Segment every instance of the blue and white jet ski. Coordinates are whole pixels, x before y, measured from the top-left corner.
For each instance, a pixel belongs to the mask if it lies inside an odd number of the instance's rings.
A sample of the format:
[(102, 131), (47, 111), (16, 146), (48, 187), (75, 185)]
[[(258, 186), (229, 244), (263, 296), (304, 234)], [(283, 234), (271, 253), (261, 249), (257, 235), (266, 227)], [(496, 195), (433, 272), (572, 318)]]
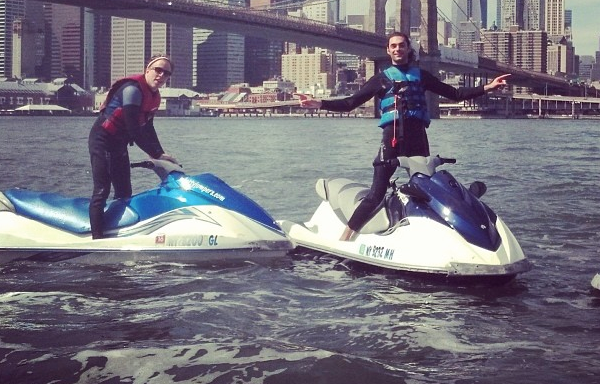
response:
[(319, 179), (316, 184), (316, 190), (322, 201), (310, 220), (302, 224), (289, 221), (280, 221), (282, 228), (286, 231), (296, 247), (319, 251), (366, 264), (391, 270), (413, 272), (445, 278), (460, 278), (465, 280), (510, 281), (518, 274), (530, 270), (531, 264), (526, 258), (517, 240), (506, 225), (480, 198), (487, 188), (482, 182), (475, 182), (468, 188), (462, 185), (446, 170), (436, 170), (438, 166), (447, 163), (454, 163), (455, 159), (445, 159), (438, 157), (401, 157), (395, 160), (399, 166), (407, 170), (410, 178), (406, 184), (397, 185), (396, 180), (392, 181), (384, 202), (375, 211), (353, 241), (339, 241), (349, 219), (360, 202), (369, 192), (369, 186), (343, 178)]
[(40, 260), (45, 261), (68, 260), (95, 263), (115, 263), (127, 261), (150, 260), (173, 262), (199, 262), (237, 258), (251, 259), (284, 255), (293, 247), (286, 235), (272, 217), (254, 201), (232, 188), (219, 178), (209, 173), (192, 176), (185, 175), (181, 166), (164, 160), (148, 160), (131, 166), (153, 169), (162, 180), (159, 186), (128, 198), (109, 201), (105, 210), (105, 239), (92, 240), (88, 212), (89, 198), (73, 198), (49, 192), (40, 192), (23, 189), (10, 189), (0, 193), (0, 264), (13, 260)]

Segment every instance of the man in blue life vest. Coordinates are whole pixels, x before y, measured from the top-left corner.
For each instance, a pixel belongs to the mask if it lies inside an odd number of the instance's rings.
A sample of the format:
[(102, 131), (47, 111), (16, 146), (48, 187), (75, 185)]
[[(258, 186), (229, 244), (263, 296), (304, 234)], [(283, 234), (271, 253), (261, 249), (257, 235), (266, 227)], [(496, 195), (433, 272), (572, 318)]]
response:
[(300, 105), (309, 108), (319, 108), (331, 111), (348, 112), (363, 104), (375, 96), (379, 97), (381, 117), (379, 125), (382, 129), (382, 140), (374, 162), (374, 171), (373, 180), (369, 194), (362, 200), (350, 219), (340, 239), (344, 241), (352, 241), (383, 199), (387, 190), (390, 179), (398, 166), (388, 160), (401, 156), (429, 156), (430, 152), (426, 130), (430, 123), (426, 102), (425, 91), (429, 91), (455, 101), (460, 101), (475, 98), (485, 93), (505, 86), (509, 74), (501, 75), (488, 84), (475, 87), (465, 87), (455, 88), (442, 82), (432, 74), (417, 67), (415, 61), (416, 55), (409, 38), (405, 33), (395, 32), (388, 36), (387, 54), (391, 57), (391, 66), (370, 78), (361, 89), (351, 96), (334, 100), (319, 100), (301, 97)]
[(146, 67), (144, 73), (123, 78), (114, 83), (100, 109), (100, 114), (90, 131), (88, 143), (92, 169), (93, 191), (89, 208), (90, 223), (93, 239), (101, 239), (104, 235), (104, 210), (112, 183), (115, 199), (132, 197), (132, 190), (130, 175), (130, 165), (127, 146), (135, 144), (152, 158), (168, 160), (177, 163), (175, 158), (165, 153), (159, 142), (153, 123), (154, 114), (158, 110), (161, 100), (159, 88), (164, 85), (170, 76), (174, 67), (170, 59), (162, 54), (151, 58)]

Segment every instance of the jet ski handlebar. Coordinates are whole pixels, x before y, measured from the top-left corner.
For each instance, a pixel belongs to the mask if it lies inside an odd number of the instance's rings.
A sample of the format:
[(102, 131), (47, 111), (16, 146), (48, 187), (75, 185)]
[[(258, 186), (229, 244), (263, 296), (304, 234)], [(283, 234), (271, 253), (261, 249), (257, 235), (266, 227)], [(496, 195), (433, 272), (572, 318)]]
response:
[(450, 158), (443, 158), (438, 155), (434, 157), (416, 156), (409, 157), (401, 156), (397, 158), (399, 166), (407, 170), (410, 176), (418, 172), (430, 176), (436, 172), (436, 168), (441, 165), (446, 164), (452, 164), (456, 163), (456, 159)]
[(164, 181), (169, 174), (173, 172), (178, 172), (183, 173), (183, 169), (181, 165), (172, 162), (167, 160), (153, 159), (143, 161), (130, 163), (130, 168), (141, 168), (152, 169), (158, 175), (160, 179)]
[(132, 162), (130, 165), (131, 168), (139, 168), (154, 169), (154, 163), (150, 161), (142, 161), (138, 162)]
[(388, 164), (406, 169), (411, 177), (416, 172), (431, 176), (435, 173), (437, 167), (444, 164), (452, 164), (456, 163), (456, 159), (452, 158), (443, 158), (438, 155), (434, 157), (416, 156), (407, 157), (405, 156), (400, 156), (396, 158), (388, 160), (376, 160), (372, 165), (377, 166)]

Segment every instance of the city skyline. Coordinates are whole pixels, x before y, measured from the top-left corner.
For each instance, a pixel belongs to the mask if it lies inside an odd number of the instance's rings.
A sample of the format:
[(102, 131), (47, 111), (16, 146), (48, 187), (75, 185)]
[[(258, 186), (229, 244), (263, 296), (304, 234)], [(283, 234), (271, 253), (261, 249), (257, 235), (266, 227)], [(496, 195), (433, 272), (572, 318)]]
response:
[[(80, 37), (84, 36), (88, 40), (92, 38), (92, 33), (97, 34), (97, 28), (82, 29), (82, 35), (78, 35), (75, 27), (83, 28), (83, 16), (90, 16), (82, 13), (80, 9), (64, 5), (50, 4), (44, 8), (44, 16), (52, 27), (52, 33), (45, 43), (52, 42), (52, 48), (42, 59), (51, 60), (44, 66), (42, 62), (36, 59), (36, 68), (28, 68), (23, 72), (26, 76), (34, 71), (36, 76), (45, 78), (68, 77), (87, 89), (92, 86), (106, 86), (130, 71), (130, 66), (125, 58), (131, 56), (133, 68), (143, 67), (143, 60), (148, 55), (146, 51), (152, 51), (167, 52), (171, 55), (176, 55), (179, 47), (182, 52), (186, 50), (185, 46), (194, 44), (191, 34), (185, 39), (178, 39), (184, 37), (185, 33), (167, 33), (166, 25), (135, 21), (130, 22), (139, 26), (124, 34), (124, 29), (117, 26), (119, 18), (112, 20), (111, 40), (113, 44), (110, 54), (110, 82), (97, 83), (95, 68), (107, 68), (107, 65), (96, 67), (94, 61), (96, 44), (83, 44), (85, 46), (93, 46), (94, 50), (87, 50), (85, 55), (76, 48), (81, 45)], [(176, 75), (171, 78), (171, 87), (179, 84), (186, 85), (190, 83), (195, 86), (209, 87), (204, 91), (212, 91), (223, 88), (232, 83), (246, 82), (249, 77), (246, 63), (239, 56), (236, 65), (238, 75), (234, 78), (223, 78), (224, 83), (210, 87), (206, 85), (216, 79), (217, 68), (223, 70), (223, 53), (204, 50), (202, 54), (202, 64), (208, 63), (211, 56), (217, 57), (218, 65), (210, 70), (203, 70), (202, 73), (211, 73), (210, 77), (200, 81), (184, 71), (178, 71)], [(458, 47), (468, 52), (478, 52), (471, 46), (475, 41), (481, 46), (478, 29), (463, 31), (458, 35), (454, 36)], [(568, 50), (570, 59), (565, 59), (569, 65), (559, 62), (556, 67), (548, 64), (549, 68), (555, 68), (555, 72), (576, 74), (577, 70), (573, 60), (573, 49)], [(304, 12), (310, 16), (312, 10), (315, 14), (312, 18), (321, 17), (321, 8), (325, 7), (329, 10), (330, 3), (317, 2), (318, 6), (313, 9), (308, 6), (304, 6)], [(179, 58), (178, 62), (187, 62), (189, 57), (190, 65), (183, 65), (182, 68), (193, 68), (192, 62), (200, 54), (200, 50), (191, 56), (187, 53), (184, 59)], [(439, 2), (446, 6), (450, 6), (453, 12), (441, 10), (440, 14), (448, 17), (448, 14), (457, 13), (452, 4), (459, 0), (448, 0)], [(3, 0), (14, 9), (19, 10), (19, 2), (23, 8), (26, 0)], [(389, 11), (396, 11), (397, 1), (391, 0), (387, 4), (388, 16), (393, 16)], [(29, 28), (27, 35), (22, 35), (30, 39), (24, 41), (31, 46), (31, 42), (36, 42), (32, 38), (36, 36), (32, 34), (33, 28)], [(26, 3), (34, 5), (33, 10), (37, 9), (38, 13), (42, 6), (39, 2)], [(554, 32), (554, 39), (564, 34), (564, 30), (558, 30)], [(558, 52), (556, 60), (568, 57), (564, 52)], [(48, 74), (41, 72), (41, 68), (51, 67), (52, 72)], [(65, 24), (64, 20), (79, 20), (78, 24)], [(350, 12), (356, 12), (356, 2), (350, 4)], [(253, 85), (258, 84), (260, 80), (265, 80), (254, 75)], [(245, 51), (245, 47), (241, 46), (231, 51), (237, 52)], [(467, 7), (467, 0), (460, 0), (461, 7)], [(494, 0), (488, 4), (492, 8), (499, 3)], [(563, 25), (563, 20), (558, 20), (551, 25)], [(367, 5), (373, 1), (363, 0), (359, 4)], [(203, 49), (209, 47), (208, 40), (202, 44)], [(337, 19), (337, 15), (332, 11), (331, 20)], [(318, 80), (319, 84), (329, 84), (329, 81)], [(229, 44), (219, 43), (218, 47), (230, 46)], [(135, 49), (128, 49), (126, 44), (132, 45)], [(560, 15), (561, 6), (554, 14)], [(567, 16), (572, 20), (572, 9)], [(565, 0), (551, 0), (557, 3), (561, 3)], [(555, 20), (548, 15), (545, 20)], [(472, 32), (476, 32), (477, 37), (468, 34)], [(227, 69), (225, 73), (230, 74), (233, 70)], [(74, 14), (65, 17), (67, 11)], [(178, 40), (173, 40), (170, 36), (177, 36)], [(21, 60), (17, 65), (24, 67)], [(456, 16), (451, 17), (458, 24)], [(544, 66), (540, 71), (547, 72)], [(238, 0), (221, 0), (229, 2)], [(119, 41), (119, 39), (124, 40), (128, 44)], [(512, 23), (503, 22), (507, 25), (512, 25)], [(196, 65), (195, 72), (200, 69)], [(28, 59), (27, 64), (34, 60)], [(340, 3), (345, 6), (349, 3)], [(99, 42), (107, 39), (98, 39)], [(542, 0), (529, 0), (538, 2)], [(532, 29), (538, 29), (535, 25)], [(210, 37), (218, 35), (214, 33)], [(46, 44), (43, 49), (48, 48)], [(581, 50), (576, 51), (581, 54)], [(550, 25), (549, 21), (545, 24)]]
[[(600, 50), (600, 27), (597, 22), (597, 14), (589, 11), (596, 8), (598, 4), (598, 0), (565, 0), (565, 9), (572, 10), (573, 18), (573, 39), (577, 55), (595, 56), (595, 52)], [(359, 14), (368, 12), (369, 0), (356, 0), (347, 3), (347, 12), (350, 14)], [(488, 0), (488, 24), (490, 25), (496, 21), (496, 10), (497, 0)], [(451, 6), (455, 0), (438, 0), (437, 3), (439, 9), (450, 18), (451, 12)], [(390, 11), (390, 5), (394, 0), (388, 0), (387, 10)]]

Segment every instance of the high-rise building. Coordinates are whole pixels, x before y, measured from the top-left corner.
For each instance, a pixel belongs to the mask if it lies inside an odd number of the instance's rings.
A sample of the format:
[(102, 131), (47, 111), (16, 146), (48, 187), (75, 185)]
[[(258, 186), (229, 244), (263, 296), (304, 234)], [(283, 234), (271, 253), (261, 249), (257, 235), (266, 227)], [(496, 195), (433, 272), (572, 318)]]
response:
[(299, 92), (305, 92), (315, 94), (326, 89), (332, 89), (334, 86), (335, 74), (333, 73), (332, 58), (331, 54), (327, 51), (320, 48), (303, 48), (300, 53), (283, 54), (282, 59), (282, 76), (294, 82)]
[(524, 0), (497, 0), (500, 10), (500, 15), (498, 21), (498, 25), (499, 29), (505, 31), (509, 31), (512, 27), (516, 26), (521, 29), (523, 29), (524, 23), (523, 19), (524, 15)]
[[(567, 74), (568, 76), (575, 75), (578, 70), (579, 62), (575, 55), (575, 51), (570, 34), (571, 29), (570, 26), (571, 22), (570, 12), (566, 12), (564, 6), (565, 0), (545, 0), (544, 24), (548, 37), (549, 44), (547, 48), (548, 50), (548, 69), (549, 73), (556, 73)], [(565, 18), (569, 13), (569, 21)]]
[[(276, 78), (281, 75), (281, 56), (283, 53), (283, 43), (280, 41), (273, 41), (265, 38), (252, 36), (245, 36), (245, 63), (244, 80), (251, 86), (255, 86), (262, 85), (265, 80)], [(272, 7), (276, 7), (280, 0), (250, 0), (250, 8), (269, 10)], [(278, 10), (276, 9), (270, 12), (280, 13), (284, 14), (286, 10)]]
[(194, 88), (202, 92), (223, 92), (232, 84), (244, 83), (244, 59), (245, 45), (244, 36), (229, 33), (206, 30), (195, 30), (195, 42), (201, 41), (197, 47), (197, 55), (195, 59), (197, 62), (197, 71), (196, 75), (197, 83)]
[(86, 88), (90, 85), (88, 74), (84, 72), (93, 57), (93, 49), (91, 52), (86, 50), (87, 58), (84, 54), (84, 49), (94, 45), (89, 41), (85, 41), (84, 37), (90, 37), (84, 33), (86, 28), (85, 21), (89, 21), (89, 18), (85, 18), (85, 13), (84, 8), (64, 5), (60, 4), (49, 3), (44, 5), (44, 17), (49, 29), (47, 36), (47, 51), (50, 61), (50, 76), (52, 79), (61, 78), (65, 78), (74, 83)]
[(257, 86), (262, 85), (264, 81), (275, 78), (281, 75), (281, 57), (283, 53), (283, 43), (279, 41), (270, 41), (263, 38), (251, 36), (245, 36), (245, 59), (244, 80), (251, 86)]
[(592, 73), (597, 61), (595, 57), (590, 55), (583, 55), (578, 59), (580, 59), (579, 66), (579, 77), (584, 80), (589, 80), (591, 81), (599, 79), (593, 79)]
[(546, 73), (547, 69), (547, 34), (543, 31), (523, 31), (514, 26), (512, 30), (506, 31), (486, 31), (482, 32), (484, 37), (479, 44), (479, 49), (478, 53), (483, 56), (499, 62), (542, 73)]
[(482, 32), (482, 41), (478, 42), (477, 47), (478, 47), (477, 52), (480, 56), (499, 62), (507, 64), (512, 64), (513, 49), (511, 36), (510, 32), (497, 30), (495, 31), (486, 31)]
[(311, 0), (304, 3), (302, 8), (302, 12), (305, 17), (309, 19), (329, 24), (333, 24), (339, 20), (339, 0), (328, 1), (316, 0)]
[[(17, 40), (18, 45), (12, 47), (13, 51), (18, 57), (12, 56), (13, 67), (12, 75), (19, 77), (25, 76), (38, 78), (44, 81), (48, 81), (58, 78), (64, 78), (85, 88), (89, 88), (94, 85), (94, 71), (97, 66), (95, 60), (97, 56), (95, 43), (97, 39), (94, 33), (94, 16), (83, 8), (28, 0), (25, 4), (25, 17), (20, 20), (19, 34), (14, 36)], [(16, 5), (19, 1), (11, 1), (10, 6)], [(108, 66), (104, 65), (104, 70), (108, 71)], [(111, 44), (109, 39), (106, 45)]]
[(474, 43), (481, 40), (480, 29), (475, 26), (472, 22), (468, 21), (459, 23), (459, 34), (457, 40), (457, 48), (463, 51), (468, 52), (475, 52)]
[(0, 77), (12, 78), (12, 72), (13, 26), (14, 20), (25, 18), (25, 0), (0, 0)]
[(487, 26), (487, 0), (457, 0), (452, 3), (452, 23), (459, 28), (460, 28), (461, 23), (468, 22), (472, 23), (477, 29), (486, 28)]
[[(334, 86), (335, 80), (336, 61), (334, 52), (322, 48), (308, 47), (299, 48), (292, 44), (293, 49), (285, 51), (284, 55), (282, 55), (282, 75), (285, 79), (290, 80), (295, 83), (300, 92), (308, 92), (313, 94), (327, 90), (331, 90)], [(319, 0), (311, 0), (304, 3), (301, 10), (297, 15), (321, 22), (330, 24), (335, 23), (338, 19), (339, 12), (338, 1), (326, 2)]]
[(449, 40), (452, 36), (452, 22), (447, 20), (442, 17), (438, 17), (437, 23), (438, 39), (439, 44), (446, 46), (449, 44)]
[(22, 79), (27, 78), (40, 78), (44, 80), (49, 80), (49, 71), (45, 71), (46, 67), (45, 62), (46, 55), (45, 44), (45, 26), (43, 14), (43, 3), (35, 1), (28, 1), (25, 7), (25, 17), (14, 19), (12, 31), (12, 67), (10, 77)]
[(150, 57), (149, 48), (147, 45), (147, 22), (142, 20), (113, 17), (111, 28), (111, 84), (118, 79), (136, 73), (142, 72), (144, 68), (146, 59)]
[(549, 36), (565, 36), (565, 15), (564, 0), (546, 0), (545, 10), (545, 14), (544, 18), (545, 22), (545, 29)]
[(99, 88), (108, 88), (111, 84), (111, 39), (109, 38), (112, 34), (111, 29), (112, 20), (111, 16), (94, 14), (93, 27), (94, 42), (93, 47), (94, 52), (93, 57), (93, 75), (92, 86)]
[[(196, 90), (203, 92), (220, 92), (224, 91), (232, 84), (244, 83), (245, 64), (245, 37), (241, 35), (203, 29), (193, 28), (193, 54), (194, 68), (192, 76), (193, 86)], [(239, 5), (237, 0), (214, 0), (217, 2), (229, 5)]]
[[(64, 78), (84, 88), (108, 86), (110, 82), (110, 17), (97, 15), (84, 8), (50, 3), (44, 3), (28, 0), (26, 4), (26, 19), (31, 28), (36, 30), (37, 36), (35, 46), (31, 46), (26, 49), (36, 51), (36, 61), (41, 61), (41, 64), (36, 64), (35, 77), (47, 81), (59, 78)], [(23, 53), (31, 55), (31, 51)], [(43, 40), (43, 47), (39, 46)], [(23, 62), (30, 60), (23, 58)]]
[(524, 4), (523, 27), (524, 30), (544, 30), (545, 25), (544, 20), (545, 13), (544, 2), (546, 0), (524, 0)]
[(565, 21), (564, 23), (566, 28), (568, 27), (572, 27), (572, 10), (568, 9), (565, 9)]
[(567, 40), (572, 41), (573, 39), (572, 32), (573, 34), (572, 27), (572, 10), (566, 9), (565, 12), (565, 23), (564, 21), (565, 27), (565, 36)]
[(480, 0), (481, 16), (482, 28), (487, 29), (488, 27), (488, 0)]
[[(337, 65), (342, 65), (345, 69), (355, 71), (360, 76), (364, 77), (364, 64), (365, 58), (353, 54), (349, 54), (342, 52), (337, 52), (335, 53)], [(347, 27), (356, 29), (361, 30), (366, 30), (366, 25), (367, 19), (365, 15), (346, 15), (345, 20)]]
[(502, 0), (496, 0), (496, 17), (495, 24), (497, 28), (499, 28), (501, 24), (502, 12)]
[(145, 64), (154, 54), (165, 54), (172, 58), (175, 69), (167, 84), (172, 87), (190, 87), (192, 78), (192, 29), (148, 21), (113, 17), (111, 29), (112, 40), (111, 55), (111, 83), (122, 77), (143, 72), (145, 68)]
[(30, 20), (26, 18), (18, 18), (13, 23), (12, 50), (12, 73), (11, 77), (16, 79), (35, 78), (39, 78), (44, 59), (45, 49), (45, 42), (43, 30), (39, 28)]
[(470, 52), (474, 52), (473, 43), (480, 40), (480, 30), (486, 27), (487, 23), (487, 0), (459, 0), (452, 3), (452, 23), (456, 28), (453, 35), (456, 39), (458, 48), (465, 51)]
[(347, 18), (347, 2), (352, 0), (339, 0), (339, 7), (338, 22), (345, 23)]
[(199, 58), (198, 49), (201, 44), (208, 38), (210, 31), (202, 29), (197, 28), (193, 28), (192, 31), (192, 88), (199, 89), (198, 70), (198, 64)]
[(177, 26), (172, 24), (156, 23), (151, 23), (150, 46), (149, 55), (146, 60), (152, 55), (161, 54), (166, 54), (173, 60), (174, 70), (169, 80), (169, 86), (176, 88), (187, 88), (191, 86), (192, 74), (192, 39), (193, 32), (192, 28)]
[(594, 62), (589, 70), (588, 76), (586, 77), (583, 67), (583, 64), (580, 60), (578, 68), (579, 77), (583, 80), (588, 80), (592, 82), (600, 81), (600, 52), (597, 51), (595, 57), (593, 58)]
[(566, 74), (570, 75), (574, 74), (574, 67), (573, 62), (574, 54), (572, 45), (567, 42), (565, 37), (562, 38), (564, 39), (557, 44), (552, 44), (547, 46), (548, 65), (547, 72), (551, 74)]
[(350, 28), (352, 28), (363, 31), (366, 30), (367, 26), (366, 27), (367, 20), (365, 15), (348, 15), (347, 17), (347, 21), (346, 25)]
[(513, 47), (513, 60), (512, 64), (518, 67), (536, 72), (543, 73), (547, 73), (547, 41), (548, 41), (546, 32), (542, 31), (517, 31), (513, 33), (513, 39), (512, 43)]

